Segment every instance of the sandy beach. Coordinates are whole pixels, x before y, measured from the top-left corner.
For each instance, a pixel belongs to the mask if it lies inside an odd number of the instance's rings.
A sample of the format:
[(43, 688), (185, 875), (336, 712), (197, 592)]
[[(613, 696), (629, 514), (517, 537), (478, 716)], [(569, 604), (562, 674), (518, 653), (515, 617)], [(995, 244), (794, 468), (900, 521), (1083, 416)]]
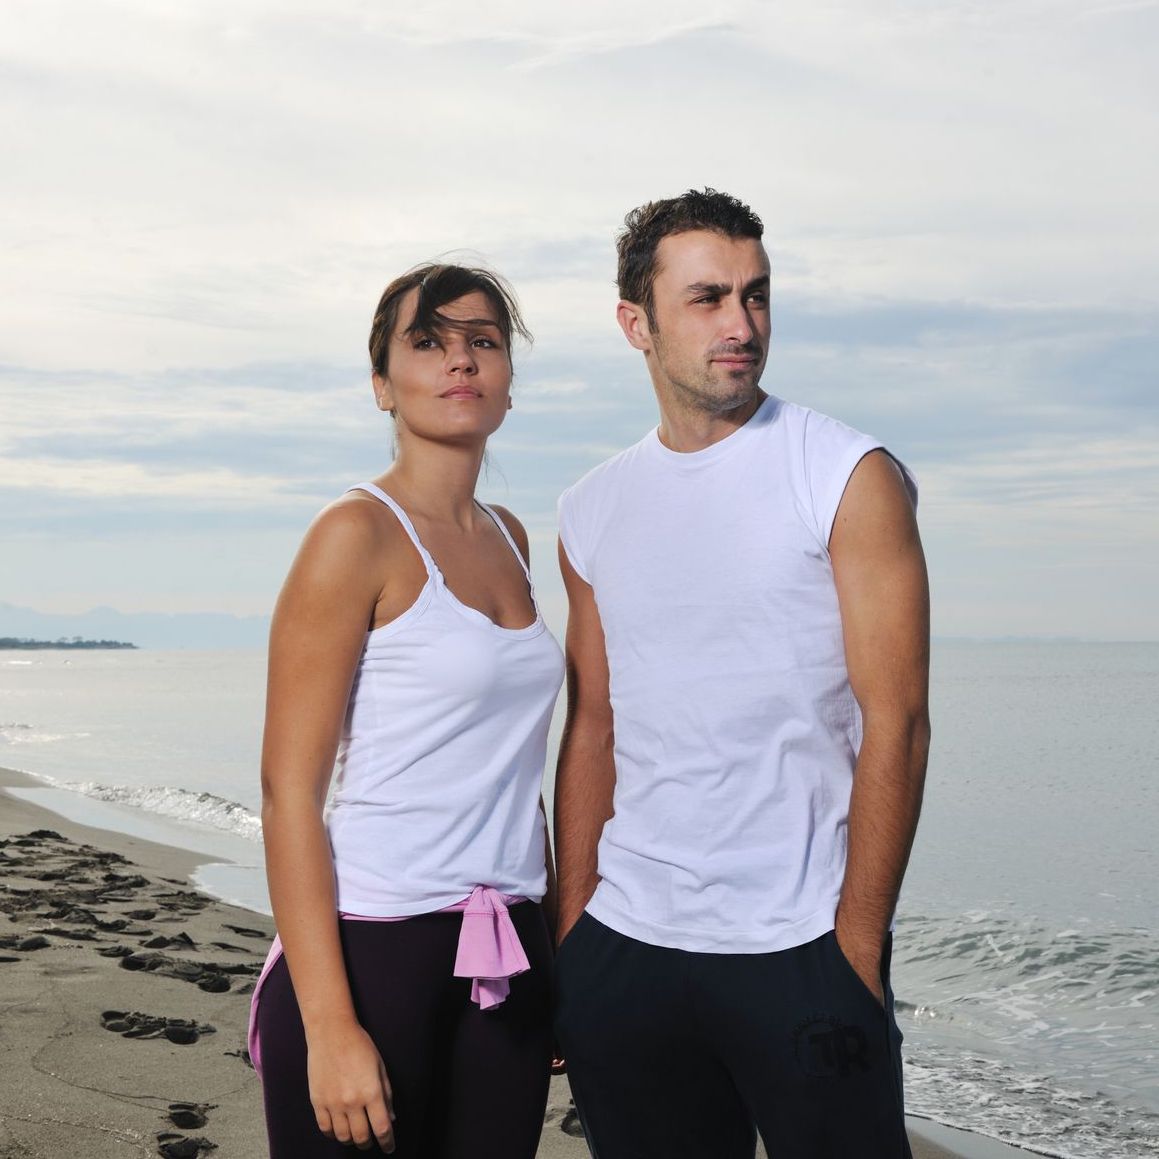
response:
[[(260, 1086), (244, 1052), (249, 995), (273, 931), (270, 918), (217, 901), (190, 888), (188, 877), (204, 857), (123, 835), (76, 824), (4, 793), (0, 807), (0, 980), (0, 1071), (0, 1158), (53, 1159), (82, 1154), (93, 1159), (161, 1155), (181, 1159), (213, 1154), (218, 1159), (257, 1159), (266, 1153)], [(554, 1080), (539, 1153), (545, 1159), (582, 1159), (587, 1153), (563, 1077)], [(914, 1132), (914, 1159), (981, 1159), (1028, 1154), (967, 1134), (949, 1150)], [(37, 783), (23, 774), (0, 769), (0, 788)]]

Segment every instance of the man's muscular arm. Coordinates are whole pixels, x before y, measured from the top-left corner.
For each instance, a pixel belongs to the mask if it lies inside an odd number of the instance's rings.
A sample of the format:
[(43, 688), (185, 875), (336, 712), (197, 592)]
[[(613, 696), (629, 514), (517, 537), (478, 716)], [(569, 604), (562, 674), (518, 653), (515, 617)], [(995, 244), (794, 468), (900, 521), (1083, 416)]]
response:
[(848, 859), (836, 919), (836, 939), (847, 959), (873, 993), (883, 999), (880, 972), (882, 949), (904, 875), (920, 811), (930, 734), (928, 710), (929, 622), (928, 582), (913, 507), (898, 466), (884, 451), (869, 453), (854, 470), (841, 502), (829, 543), (842, 621), (846, 658), (851, 685), (863, 716), (863, 740), (854, 775), (848, 827)]
[(597, 885), (597, 848), (604, 824), (611, 815), (615, 779), (612, 714), (604, 636), (592, 588), (577, 575), (561, 544), (559, 550), (560, 565), (569, 599), (569, 615), (566, 635), (567, 713), (556, 773), (554, 814), (556, 847), (558, 912), (557, 940), (561, 943), (580, 916)]

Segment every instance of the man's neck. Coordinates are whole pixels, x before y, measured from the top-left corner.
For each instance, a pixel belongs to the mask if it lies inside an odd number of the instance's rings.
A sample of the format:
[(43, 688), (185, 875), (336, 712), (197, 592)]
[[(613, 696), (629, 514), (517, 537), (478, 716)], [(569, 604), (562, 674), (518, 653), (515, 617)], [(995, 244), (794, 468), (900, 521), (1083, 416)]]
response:
[(728, 437), (749, 421), (767, 397), (765, 392), (758, 387), (752, 397), (732, 409), (721, 411), (707, 411), (701, 408), (682, 406), (670, 399), (660, 401), (660, 419), (658, 435), (662, 444), (669, 449), (681, 453), (689, 453), (703, 450)]

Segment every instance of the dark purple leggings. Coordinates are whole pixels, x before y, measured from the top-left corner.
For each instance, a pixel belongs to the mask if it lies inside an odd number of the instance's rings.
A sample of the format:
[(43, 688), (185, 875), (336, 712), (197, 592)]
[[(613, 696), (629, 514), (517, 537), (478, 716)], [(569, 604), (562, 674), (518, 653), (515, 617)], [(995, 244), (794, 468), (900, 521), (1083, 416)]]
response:
[[(470, 1000), (471, 981), (452, 976), (462, 915), (433, 913), (397, 922), (345, 920), (338, 924), (356, 1013), (383, 1058), (394, 1092), (396, 1159), (534, 1159), (542, 1129), (552, 1052), (551, 1009), (552, 955), (544, 916), (538, 904), (526, 902), (512, 906), (509, 912), (530, 963), (530, 971), (512, 979), (510, 995), (500, 1007), (484, 1012)], [(322, 1136), (309, 1098), (304, 1031), (284, 957), (266, 977), (257, 1015), (261, 1043), (264, 1099), (271, 1159), (346, 1159), (361, 1152)]]

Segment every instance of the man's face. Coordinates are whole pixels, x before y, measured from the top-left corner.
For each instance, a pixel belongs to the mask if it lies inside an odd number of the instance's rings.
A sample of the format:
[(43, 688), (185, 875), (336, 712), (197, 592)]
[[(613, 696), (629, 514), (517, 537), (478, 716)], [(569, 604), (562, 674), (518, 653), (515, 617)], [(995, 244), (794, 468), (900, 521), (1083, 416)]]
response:
[(654, 282), (654, 318), (643, 345), (656, 386), (679, 404), (717, 415), (747, 404), (755, 395), (767, 358), (771, 328), (769, 298), (771, 264), (760, 240), (728, 237), (711, 231), (698, 230), (665, 237), (657, 248), (658, 269)]

